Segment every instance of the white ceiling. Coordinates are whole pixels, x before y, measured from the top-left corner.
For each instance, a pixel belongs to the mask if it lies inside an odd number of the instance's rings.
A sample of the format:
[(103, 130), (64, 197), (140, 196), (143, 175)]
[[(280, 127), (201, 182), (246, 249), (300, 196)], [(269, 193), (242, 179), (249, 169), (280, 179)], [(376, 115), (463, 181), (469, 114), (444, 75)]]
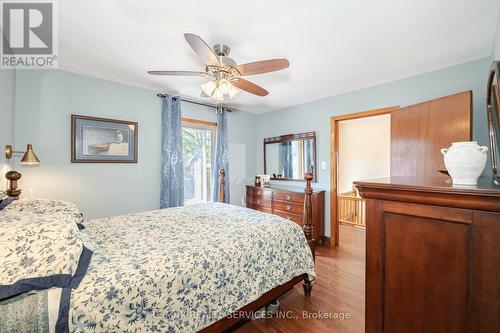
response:
[(500, 0), (308, 0), (266, 0), (189, 0), (179, 1), (157, 0), (59, 0), (59, 64), (62, 69), (119, 82), (155, 89), (159, 92), (171, 92), (194, 98), (200, 98), (200, 85), (208, 79), (193, 77), (156, 77), (147, 75), (146, 70), (203, 70), (204, 66), (184, 40), (183, 32), (198, 33), (210, 46), (221, 41), (233, 48), (230, 56), (240, 63), (282, 57), (289, 58), (290, 68), (285, 71), (246, 77), (270, 91), (269, 96), (262, 98), (242, 92), (233, 101), (238, 109), (259, 113), (286, 107), (446, 67), (491, 55)]

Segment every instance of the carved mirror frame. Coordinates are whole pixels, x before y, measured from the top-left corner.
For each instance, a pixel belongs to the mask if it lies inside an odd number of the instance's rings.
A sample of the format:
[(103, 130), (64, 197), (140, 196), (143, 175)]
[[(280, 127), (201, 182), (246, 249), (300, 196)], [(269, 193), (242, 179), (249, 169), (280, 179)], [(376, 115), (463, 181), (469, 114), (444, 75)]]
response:
[(500, 65), (500, 61), (494, 61), (492, 64), (489, 75), (487, 87), (487, 95), (486, 100), (488, 121), (488, 125), (492, 173), (493, 180), (496, 185), (500, 185), (500, 175), (497, 163), (498, 162), (497, 157), (499, 153), (499, 143), (497, 140), (500, 134), (498, 131), (500, 131)]

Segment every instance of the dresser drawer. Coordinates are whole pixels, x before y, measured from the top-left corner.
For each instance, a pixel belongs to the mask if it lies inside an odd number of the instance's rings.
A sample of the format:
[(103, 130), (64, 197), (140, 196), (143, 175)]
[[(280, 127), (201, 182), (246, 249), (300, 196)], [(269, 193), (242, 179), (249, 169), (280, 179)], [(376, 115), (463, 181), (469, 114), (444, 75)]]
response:
[(280, 201), (298, 203), (303, 204), (304, 202), (304, 195), (299, 193), (284, 192), (280, 192), (276, 191), (274, 194), (274, 199)]
[(271, 214), (273, 213), (271, 208), (261, 207), (257, 207), (254, 209), (264, 213)]
[(247, 195), (253, 197), (258, 197), (271, 200), (272, 198), (272, 191), (268, 189), (252, 187), (247, 187)]
[(285, 212), (290, 213), (301, 215), (303, 215), (304, 210), (303, 205), (304, 204), (300, 204), (293, 202), (288, 202), (274, 201), (273, 205), (273, 209), (274, 209)]
[(300, 225), (301, 227), (303, 224), (303, 216), (301, 215), (293, 214), (286, 212), (277, 210), (273, 210), (273, 212), (274, 214), (290, 220)]
[(247, 200), (253, 208), (264, 207), (271, 209), (272, 205), (270, 204), (272, 203), (271, 199), (266, 199), (262, 197), (255, 197), (257, 196), (249, 197), (251, 196), (247, 197)]

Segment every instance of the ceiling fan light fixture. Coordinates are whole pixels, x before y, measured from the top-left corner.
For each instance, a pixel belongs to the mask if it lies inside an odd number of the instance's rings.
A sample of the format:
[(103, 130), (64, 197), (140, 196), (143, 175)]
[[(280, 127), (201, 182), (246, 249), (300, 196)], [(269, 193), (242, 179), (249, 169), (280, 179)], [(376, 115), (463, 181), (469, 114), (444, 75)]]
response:
[(201, 87), (204, 93), (208, 96), (212, 96), (212, 95), (217, 88), (217, 84), (215, 80), (212, 80), (202, 85)]
[(220, 89), (218, 88), (216, 88), (213, 93), (212, 98), (219, 102), (223, 102), (224, 100), (224, 95)]
[(229, 94), (230, 90), (231, 92), (232, 84), (225, 78), (221, 79), (220, 78), (218, 85), (218, 89), (224, 94)]
[(239, 65), (232, 59), (228, 57), (230, 49), (227, 45), (220, 43), (211, 48), (208, 45), (202, 38), (195, 34), (189, 33), (185, 33), (184, 38), (191, 48), (198, 56), (205, 65), (205, 71), (148, 71), (147, 73), (152, 75), (189, 76), (195, 76), (210, 77), (211, 81), (201, 85), (202, 91), (202, 97), (210, 97), (222, 103), (225, 99), (231, 99), (237, 95), (241, 90), (257, 96), (263, 97), (269, 94), (267, 90), (247, 80), (242, 78), (242, 76), (253, 75), (274, 72), (288, 68), (290, 65), (288, 60), (283, 58), (279, 58), (253, 62)]
[(231, 88), (228, 94), (230, 98), (231, 99), (235, 97), (240, 91), (240, 90), (235, 87), (232, 85), (231, 84)]

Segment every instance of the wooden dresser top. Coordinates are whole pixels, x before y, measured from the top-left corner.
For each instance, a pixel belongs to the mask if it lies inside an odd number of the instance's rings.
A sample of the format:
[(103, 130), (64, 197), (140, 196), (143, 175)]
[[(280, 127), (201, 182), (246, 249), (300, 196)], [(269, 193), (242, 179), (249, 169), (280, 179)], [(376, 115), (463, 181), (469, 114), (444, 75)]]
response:
[(500, 187), (493, 184), (490, 179), (480, 178), (478, 186), (467, 186), (453, 185), (450, 178), (444, 177), (440, 177), (420, 179), (411, 177), (392, 177), (388, 178), (354, 182), (354, 184), (359, 190), (361, 196), (368, 199), (376, 199), (397, 201), (419, 203), (440, 206), (445, 206), (458, 208), (475, 209), (498, 212), (500, 212)]
[[(267, 186), (267, 187), (264, 186), (246, 185), (247, 187), (259, 189), (265, 189), (277, 191), (283, 191), (297, 193), (303, 194), (305, 189), (305, 181), (303, 187), (296, 186), (278, 185), (272, 184), (271, 186)], [(314, 193), (318, 193), (325, 192), (325, 190), (319, 189), (315, 189), (313, 188)]]

